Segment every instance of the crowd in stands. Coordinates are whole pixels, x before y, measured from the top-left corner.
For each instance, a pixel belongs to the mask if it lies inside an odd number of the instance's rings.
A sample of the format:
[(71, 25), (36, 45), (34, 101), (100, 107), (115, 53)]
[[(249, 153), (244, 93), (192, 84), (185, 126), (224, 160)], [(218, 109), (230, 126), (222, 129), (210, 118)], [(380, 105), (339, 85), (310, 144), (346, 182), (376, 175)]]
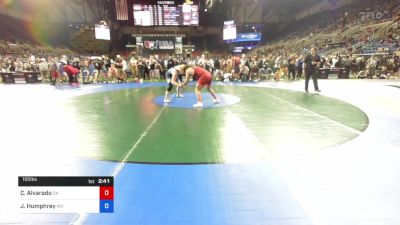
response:
[[(283, 79), (299, 79), (303, 77), (303, 67), (305, 55), (294, 52), (278, 52), (274, 53), (235, 56), (211, 57), (203, 56), (192, 58), (184, 58), (167, 56), (163, 57), (156, 56), (140, 57), (133, 55), (129, 57), (122, 57), (118, 55), (112, 59), (106, 56), (90, 57), (78, 57), (70, 55), (57, 56), (41, 54), (36, 55), (30, 54), (22, 56), (6, 55), (0, 55), (0, 72), (13, 72), (34, 71), (40, 73), (42, 81), (49, 82), (54, 84), (65, 81), (85, 83), (110, 82), (121, 82), (147, 80), (160, 80), (165, 79), (165, 74), (168, 69), (179, 64), (189, 64), (201, 66), (212, 72), (216, 79), (223, 80), (255, 81), (273, 79), (277, 81)], [(351, 76), (359, 78), (375, 78), (388, 79), (395, 71), (399, 71), (400, 63), (399, 57), (390, 57), (386, 54), (369, 56), (359, 55), (341, 55), (338, 51), (331, 54), (322, 56), (321, 68), (344, 68), (347, 76)], [(78, 79), (74, 81), (68, 79), (69, 71), (65, 71), (67, 66), (73, 67)]]
[[(248, 54), (240, 56), (214, 56), (210, 57), (203, 55), (199, 57), (187, 58), (155, 55), (147, 57), (134, 55), (123, 57), (119, 55), (115, 57), (100, 56), (94, 57), (79, 56), (70, 50), (0, 40), (0, 72), (29, 71), (39, 71), (43, 81), (50, 81), (54, 84), (68, 79), (69, 68), (65, 71), (66, 67), (71, 66), (74, 73), (79, 73), (78, 80), (68, 81), (85, 83), (98, 82), (125, 82), (129, 79), (134, 81), (164, 79), (166, 71), (177, 64), (188, 63), (201, 66), (211, 71), (217, 79), (224, 80), (256, 81), (264, 79), (272, 79), (279, 80), (283, 78), (292, 80), (301, 78), (303, 74), (303, 64), (305, 55), (311, 47), (316, 47), (322, 59), (321, 68), (344, 68), (347, 76), (358, 78), (373, 78), (388, 79), (398, 74), (400, 65), (399, 53), (400, 29), (400, 7), (398, 7), (400, 0), (370, 0), (358, 5), (351, 5), (338, 10), (334, 14), (334, 19), (324, 20), (318, 15), (307, 19), (306, 24), (311, 25), (307, 27), (300, 24), (294, 24), (292, 32), (278, 42), (259, 47)], [(310, 23), (309, 20), (316, 21), (317, 24)]]
[(319, 50), (318, 53), (323, 59), (323, 63), (319, 66), (322, 68), (346, 68), (346, 72), (354, 77), (363, 78), (388, 78), (393, 74), (397, 75), (399, 70), (400, 12), (400, 1), (396, 0), (371, 0), (367, 1), (360, 1), (340, 9), (332, 13), (332, 17), (326, 16), (326, 12), (318, 15), (312, 16), (289, 27), (293, 32), (289, 33), (278, 41), (258, 48), (251, 53), (256, 56), (262, 55), (266, 55), (271, 63), (270, 68), (278, 66), (279, 62), (283, 60), (283, 74), (287, 74), (289, 61), (295, 59), (298, 68), (301, 64), (302, 59), (304, 55), (311, 47), (315, 47)]
[[(91, 83), (106, 82), (104, 83), (114, 82), (123, 83), (129, 80), (137, 82), (141, 80), (158, 80), (165, 79), (165, 74), (168, 69), (176, 65), (186, 63), (191, 63), (194, 65), (199, 58), (188, 58), (152, 55), (147, 57), (133, 55), (126, 57), (119, 55), (113, 57), (103, 56), (78, 56), (69, 50), (59, 49), (51, 49), (51, 52), (41, 48), (34, 49), (30, 46), (25, 44), (10, 44), (16, 46), (14, 51), (8, 51), (10, 47), (8, 46), (6, 51), (0, 52), (0, 72), (4, 73), (13, 72), (35, 72), (40, 73), (42, 82), (49, 82), (53, 84), (59, 84), (60, 82), (79, 83)], [(203, 60), (203, 65), (207, 62)], [(8, 45), (10, 43), (2, 42)], [(69, 53), (68, 56), (65, 52)]]

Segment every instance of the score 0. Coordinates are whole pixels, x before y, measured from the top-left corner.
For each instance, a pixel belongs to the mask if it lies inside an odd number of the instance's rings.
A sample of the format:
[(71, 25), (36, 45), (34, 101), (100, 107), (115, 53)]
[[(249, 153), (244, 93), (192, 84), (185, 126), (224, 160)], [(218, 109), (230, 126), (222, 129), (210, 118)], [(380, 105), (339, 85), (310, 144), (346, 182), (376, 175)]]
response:
[(114, 191), (113, 186), (100, 186), (100, 213), (112, 213), (114, 210)]
[(99, 178), (98, 177), (97, 182), (100, 187), (99, 189), (100, 193), (100, 213), (113, 213), (114, 211), (114, 191), (113, 178)]

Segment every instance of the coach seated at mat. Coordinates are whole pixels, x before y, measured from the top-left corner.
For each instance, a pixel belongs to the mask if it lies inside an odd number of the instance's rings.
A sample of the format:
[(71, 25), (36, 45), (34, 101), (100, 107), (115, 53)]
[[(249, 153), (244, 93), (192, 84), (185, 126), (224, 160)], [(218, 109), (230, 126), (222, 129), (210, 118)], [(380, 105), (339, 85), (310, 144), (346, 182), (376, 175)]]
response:
[(362, 71), (359, 71), (357, 75), (357, 79), (364, 79), (368, 78), (368, 71), (364, 70), (360, 70)]
[(383, 66), (382, 69), (381, 73), (380, 71), (379, 79), (389, 79), (391, 75), (392, 74), (388, 71), (387, 67)]
[(4, 73), (7, 72), (7, 64), (5, 63), (1, 63), (0, 66), (0, 72)]
[(229, 82), (233, 80), (233, 75), (230, 73), (225, 73), (222, 75), (220, 75), (218, 79), (224, 82)]

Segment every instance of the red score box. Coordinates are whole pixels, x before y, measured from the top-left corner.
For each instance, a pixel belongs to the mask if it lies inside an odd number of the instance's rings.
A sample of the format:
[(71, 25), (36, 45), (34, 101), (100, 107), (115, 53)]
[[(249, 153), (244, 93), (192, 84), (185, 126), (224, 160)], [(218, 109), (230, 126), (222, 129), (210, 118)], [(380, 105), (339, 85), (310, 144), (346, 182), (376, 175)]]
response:
[(114, 190), (113, 186), (100, 186), (100, 200), (114, 200)]

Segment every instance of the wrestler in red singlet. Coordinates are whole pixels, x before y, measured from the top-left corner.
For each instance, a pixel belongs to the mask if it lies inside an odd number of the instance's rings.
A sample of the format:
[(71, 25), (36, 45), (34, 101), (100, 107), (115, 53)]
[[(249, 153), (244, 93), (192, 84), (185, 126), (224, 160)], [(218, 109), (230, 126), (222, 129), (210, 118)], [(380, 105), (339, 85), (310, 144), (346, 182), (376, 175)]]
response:
[(197, 103), (192, 106), (196, 108), (199, 107), (203, 107), (201, 92), (201, 90), (204, 86), (212, 96), (214, 100), (212, 101), (215, 103), (219, 103), (219, 100), (217, 99), (215, 91), (211, 88), (212, 78), (212, 77), (211, 73), (204, 69), (204, 68), (196, 66), (195, 66), (185, 69), (186, 78), (185, 81), (182, 85), (179, 86), (184, 86), (189, 82), (190, 76), (191, 76), (198, 79), (196, 86), (195, 91), (197, 98)]
[(211, 85), (212, 80), (212, 76), (210, 72), (201, 67), (195, 66), (193, 67), (194, 73), (195, 74), (193, 76), (198, 80), (197, 84), (202, 86)]

